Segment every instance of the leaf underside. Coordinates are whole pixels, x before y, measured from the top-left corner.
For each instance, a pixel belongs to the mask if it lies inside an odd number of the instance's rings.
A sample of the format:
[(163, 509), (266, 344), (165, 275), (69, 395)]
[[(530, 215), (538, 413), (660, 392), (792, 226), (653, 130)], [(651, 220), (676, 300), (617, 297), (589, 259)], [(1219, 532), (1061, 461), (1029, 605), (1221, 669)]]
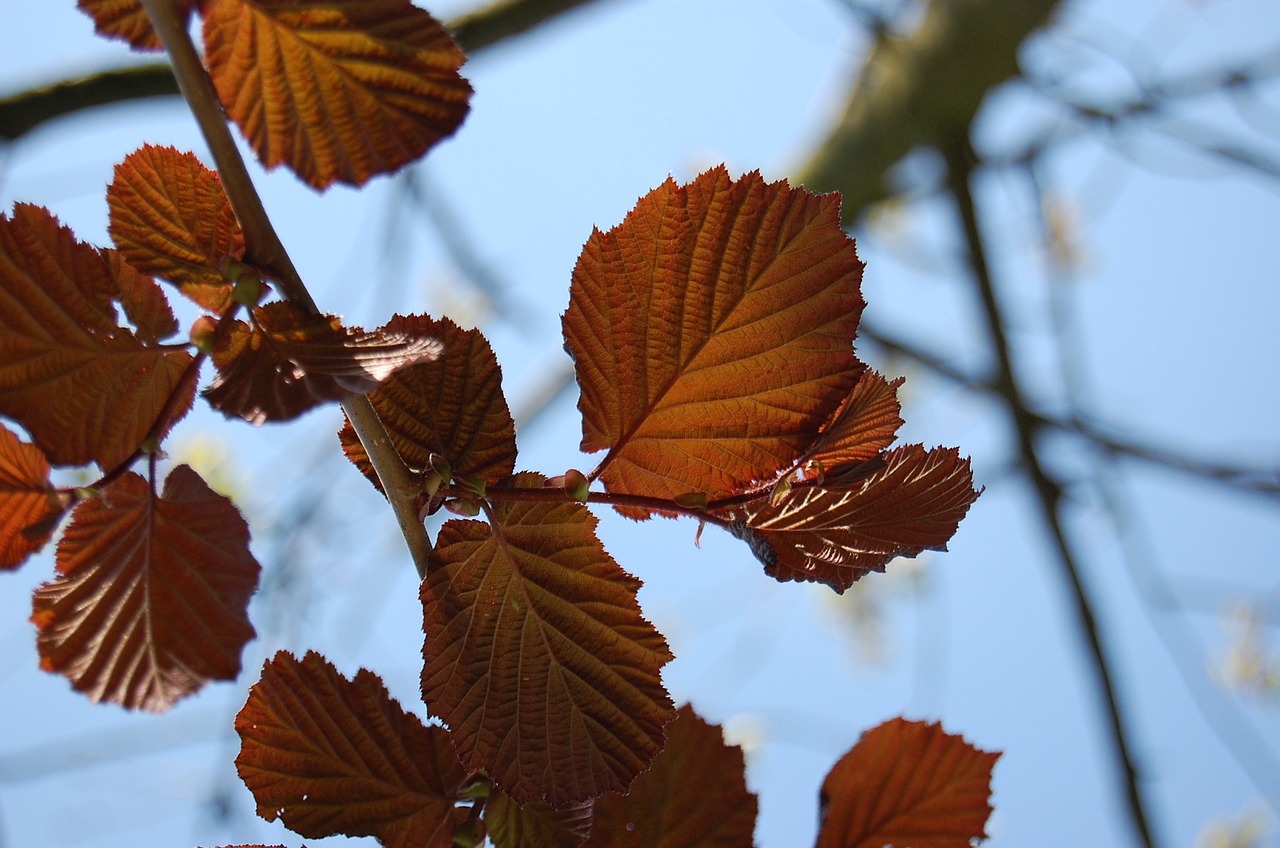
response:
[(407, 0), (349, 0), (342, 2), (295, 0), (206, 0), (202, 6), (207, 63), (221, 101), (268, 169), (284, 163), (314, 188), (323, 189), (338, 181), (359, 186), (373, 176), (396, 171), (454, 132), (467, 114), (472, 87), (457, 73), (466, 58), (439, 22)]
[(7, 428), (0, 424), (0, 571), (15, 569), (32, 553), (43, 547), (52, 533), (56, 519), (63, 513), (63, 508), (49, 480), (50, 467), (42, 452), (34, 446), (23, 442)]
[[(606, 552), (594, 533), (597, 520), (580, 504), (505, 501), (491, 507), (492, 523), (452, 520), (442, 527), (422, 591), (425, 633), (423, 695), (429, 709), (451, 728), (453, 741), (467, 770), (485, 769), (498, 786), (520, 804), (539, 799), (559, 807), (625, 789), (659, 752), (673, 708), (659, 676), (662, 667), (672, 657), (662, 636), (641, 616), (636, 597), (640, 582), (623, 571)], [(517, 486), (540, 487), (542, 475), (525, 473), (514, 478)]]
[(496, 848), (578, 848), (586, 841), (592, 830), (592, 816), (593, 802), (586, 801), (555, 809), (542, 801), (534, 801), (521, 805), (496, 789), (485, 804), (484, 817), (490, 840)]
[(282, 651), (267, 663), (234, 724), (243, 742), (236, 763), (239, 774), (256, 799), (259, 815), (270, 821), (280, 818), (288, 828), (309, 839), (338, 835), (377, 837), (387, 848), (452, 848), (454, 832), (466, 814), (454, 804), (465, 777), (444, 729), (425, 726), (391, 698), (378, 676), (362, 668), (352, 681), (345, 678), (321, 655), (309, 651), (301, 661)]
[(985, 838), (985, 824), (991, 813), (990, 796), (991, 773), (999, 754), (976, 749), (960, 737), (944, 733), (940, 725), (894, 718), (863, 734), (861, 740), (833, 766), (823, 783), (820, 799), (820, 829), (816, 848), (881, 848), (890, 845), (918, 848), (970, 848), (972, 841)]
[[(127, 42), (135, 49), (141, 51), (157, 51), (163, 49), (160, 41), (153, 29), (149, 19), (139, 0), (78, 0), (77, 7), (93, 19), (96, 32), (103, 37), (120, 39)], [(196, 0), (179, 0), (184, 11), (188, 16)]]
[(132, 709), (161, 711), (201, 688), (207, 680), (233, 680), (240, 670), (240, 650), (255, 635), (247, 616), (247, 604), (257, 585), (259, 567), (248, 548), (248, 527), (230, 500), (213, 492), (189, 466), (177, 466), (167, 478), (162, 495), (155, 499), (145, 478), (130, 472), (106, 488), (100, 497), (77, 505), (57, 550), (57, 578), (36, 590), (33, 605), (41, 667), (67, 675), (74, 687), (96, 701), (111, 701)]

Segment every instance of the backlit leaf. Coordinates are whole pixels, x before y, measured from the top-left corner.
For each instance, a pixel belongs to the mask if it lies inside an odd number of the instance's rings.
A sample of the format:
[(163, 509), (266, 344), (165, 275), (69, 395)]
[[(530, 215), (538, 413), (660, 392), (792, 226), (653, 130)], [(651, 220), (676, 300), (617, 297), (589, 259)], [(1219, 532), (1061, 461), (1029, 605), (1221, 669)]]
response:
[(739, 747), (726, 745), (719, 727), (705, 722), (686, 704), (668, 729), (668, 743), (647, 772), (639, 777), (626, 795), (609, 795), (597, 800), (592, 833), (587, 848), (751, 848), (757, 812), (756, 796), (746, 789), (744, 755)]
[[(118, 324), (114, 303), (123, 296), (120, 281), (125, 278), (130, 287), (129, 300), (136, 312), (139, 302), (136, 275), (127, 270), (115, 275), (121, 266), (95, 248), (81, 242), (46, 209), (18, 203), (11, 219), (0, 214), (0, 413), (20, 421), (53, 465), (78, 465), (94, 461), (110, 469), (131, 455), (155, 424), (171, 395), (178, 389), (191, 357), (185, 350), (165, 349), (145, 340), (163, 328), (163, 317), (154, 314), (154, 303), (146, 308), (144, 339)], [(168, 425), (189, 410), (195, 383), (190, 382)]]
[[(77, 6), (94, 20), (96, 32), (103, 37), (122, 39), (138, 50), (145, 51), (161, 50), (162, 46), (139, 0), (78, 0)], [(178, 0), (187, 15), (195, 4), (194, 0)]]
[(469, 110), (470, 85), (458, 73), (465, 56), (435, 19), (406, 0), (206, 0), (202, 7), (207, 62), (219, 95), (231, 118), (240, 126), (266, 168), (286, 164), (314, 188), (323, 189), (337, 181), (360, 186), (372, 176), (397, 170), (455, 131)]
[(176, 334), (180, 328), (165, 294), (154, 279), (139, 272), (124, 259), (119, 251), (111, 249), (102, 249), (102, 253), (111, 275), (119, 287), (118, 297), (127, 318), (135, 326), (137, 338), (148, 344), (155, 344)]
[[(451, 728), (455, 746), (467, 770), (485, 769), (496, 784), (520, 804), (539, 799), (559, 807), (625, 789), (662, 748), (665, 726), (675, 712), (660, 679), (661, 667), (672, 658), (664, 639), (641, 615), (635, 595), (641, 583), (620, 568), (595, 536), (596, 518), (580, 504), (503, 501), (492, 506), (493, 524), (453, 519), (442, 526), (422, 590), (425, 619), (423, 696), (431, 711)], [(518, 486), (541, 487), (542, 475), (526, 473), (515, 477)]]
[(57, 549), (57, 579), (36, 589), (33, 614), (42, 669), (67, 675), (74, 687), (96, 701), (111, 701), (132, 709), (160, 711), (201, 688), (207, 680), (233, 680), (239, 672), (241, 649), (255, 633), (247, 618), (247, 604), (257, 585), (259, 566), (248, 549), (249, 529), (231, 501), (215, 492), (188, 466), (178, 466), (171, 472), (159, 497), (153, 495), (148, 481), (131, 471), (106, 488), (101, 497), (79, 503)]
[(591, 834), (593, 801), (586, 801), (556, 809), (541, 801), (533, 801), (522, 806), (500, 791), (495, 790), (486, 803), (484, 814), (490, 840), (496, 848), (579, 848)]
[(13, 570), (47, 542), (64, 507), (49, 480), (49, 466), (42, 452), (35, 446), (21, 442), (16, 434), (0, 424), (0, 570)]
[[(400, 369), (368, 394), (398, 454), (412, 470), (428, 469), (432, 452), (446, 459), (454, 475), (480, 478), (492, 483), (513, 473), (516, 457), (514, 426), (501, 386), (501, 370), (487, 341), (478, 330), (463, 330), (447, 318), (436, 320), (423, 316), (395, 316), (382, 330), (387, 333), (437, 339), (443, 348), (439, 358)], [(348, 422), (338, 434), (345, 454), (380, 491), (381, 485), (356, 434)]]
[(820, 799), (820, 829), (817, 848), (882, 848), (887, 845), (917, 848), (970, 848), (972, 841), (985, 838), (985, 824), (992, 810), (989, 802), (991, 773), (999, 754), (984, 752), (968, 744), (962, 737), (946, 734), (938, 723), (912, 722), (897, 717), (863, 734), (859, 742), (836, 763), (823, 782)]
[(392, 699), (378, 676), (363, 669), (350, 681), (320, 655), (309, 651), (301, 661), (282, 651), (268, 662), (234, 723), (243, 743), (235, 764), (242, 779), (254, 795), (259, 815), (271, 822), (279, 817), (288, 828), (310, 839), (340, 834), (377, 837), (387, 848), (452, 848), (454, 831), (466, 815), (453, 804), (466, 777), (443, 728), (425, 726)]
[(243, 236), (217, 174), (204, 166), (193, 153), (182, 153), (173, 148), (144, 145), (116, 166), (114, 178), (107, 191), (111, 236), (127, 261), (140, 271), (168, 280), (203, 308), (221, 313), (230, 302), (231, 284), (221, 272), (227, 260), (244, 256)]
[(580, 386), (584, 452), (608, 451), (597, 470), (609, 491), (673, 498), (691, 492), (722, 496), (773, 476), (798, 458), (853, 386), (862, 367), (853, 356), (853, 341), (863, 303), (860, 292), (862, 263), (840, 225), (837, 195), (814, 195), (781, 182), (768, 184), (754, 171), (735, 181), (719, 166), (682, 187), (670, 179), (641, 199), (620, 225), (606, 233), (593, 231), (574, 270), (564, 332)]
[(875, 457), (892, 443), (902, 422), (896, 391), (903, 381), (902, 377), (891, 382), (869, 369), (861, 377), (849, 396), (838, 409), (831, 422), (823, 431), (809, 457), (828, 470), (838, 469), (841, 465), (857, 465)]
[(440, 354), (439, 341), (390, 333), (369, 333), (342, 326), (337, 317), (308, 314), (288, 301), (278, 301), (253, 309), (251, 323), (236, 321), (229, 332), (218, 336), (212, 356), (219, 373), (204, 393), (211, 404), (228, 416), (237, 416), (254, 423), (291, 420), (321, 403), (339, 401), (366, 393), (398, 368)]
[(796, 486), (776, 507), (766, 498), (728, 512), (731, 532), (748, 542), (768, 573), (780, 581), (819, 581), (841, 593), (868, 571), (881, 571), (894, 556), (914, 556), (927, 549), (943, 550), (976, 496), (969, 461), (952, 448), (937, 448), (927, 451), (917, 445), (897, 448), (885, 454), (882, 468), (845, 486)]

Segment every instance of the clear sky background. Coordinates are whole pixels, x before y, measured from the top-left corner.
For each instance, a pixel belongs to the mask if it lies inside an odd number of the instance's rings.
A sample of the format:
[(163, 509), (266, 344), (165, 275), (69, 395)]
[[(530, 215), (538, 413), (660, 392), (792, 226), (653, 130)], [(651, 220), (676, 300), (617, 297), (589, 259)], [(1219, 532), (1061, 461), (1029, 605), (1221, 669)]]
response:
[[(996, 407), (871, 346), (859, 350), (888, 375), (906, 374), (904, 440), (962, 447), (986, 489), (945, 553), (894, 564), (840, 599), (823, 587), (775, 584), (738, 540), (708, 530), (697, 549), (693, 522), (628, 523), (602, 511), (601, 538), (619, 562), (646, 582), (640, 602), (678, 655), (664, 676), (669, 689), (748, 748), (748, 784), (760, 797), (760, 848), (812, 845), (821, 777), (863, 731), (894, 715), (935, 719), (981, 747), (1005, 752), (996, 767), (992, 847), (1131, 845), (1090, 669), (1028, 488), (1011, 472), (1010, 429)], [(868, 41), (840, 0), (611, 0), (480, 55), (463, 69), (476, 89), (471, 117), (414, 172), (503, 294), (497, 301), (469, 281), (428, 216), (393, 179), (316, 195), (282, 169), (258, 180), (268, 210), (321, 307), (372, 327), (395, 311), (443, 313), (485, 329), (504, 368), (506, 393), (518, 417), (568, 364), (558, 334), (572, 267), (593, 225), (607, 230), (668, 173), (686, 181), (713, 163), (781, 179), (801, 164), (840, 105)], [(29, 592), (52, 573), (48, 553), (0, 579), (0, 848), (303, 843), (279, 825), (260, 821), (231, 764), (239, 745), (230, 724), (267, 655), (320, 649), (348, 676), (363, 666), (379, 673), (402, 704), (420, 714), (421, 619), (414, 574), (385, 503), (338, 454), (336, 408), (313, 412), (295, 426), (249, 429), (199, 407), (174, 433), (171, 449), (231, 492), (248, 517), (265, 574), (241, 681), (214, 685), (158, 719), (91, 705), (36, 667)], [(1016, 322), (1016, 364), (1050, 412), (1062, 404), (1049, 292), (1068, 304), (1077, 370), (1092, 412), (1118, 434), (1218, 462), (1280, 468), (1280, 289), (1275, 248), (1280, 230), (1280, 182), (1146, 132), (1087, 132), (1059, 146), (1042, 175), (1079, 253), (1071, 268), (1053, 270), (1040, 245), (1033, 197), (1017, 176), (993, 171), (977, 185), (1001, 293)], [(1276, 697), (1229, 692), (1213, 684), (1232, 643), (1229, 612), (1241, 600), (1255, 601), (1263, 647), (1276, 649), (1280, 516), (1275, 502), (1128, 460), (1111, 467), (1126, 518), (1119, 536), (1096, 486), (1073, 486), (1070, 528), (1088, 555), (1086, 578), (1115, 661), (1158, 834), (1171, 846), (1192, 845), (1212, 822), (1257, 816), (1275, 846), (1280, 720)], [(1104, 51), (1135, 57), (1148, 77), (1217, 67), (1280, 47), (1280, 7), (1271, 0), (1069, 2), (1054, 34), (1026, 45), (1023, 61), (1106, 103), (1136, 92), (1134, 77)], [(929, 193), (938, 165), (921, 155), (901, 170), (917, 196), (857, 228), (869, 320), (976, 373), (986, 366), (983, 335), (950, 204)], [(49, 126), (0, 153), (0, 209), (22, 200), (48, 206), (88, 242), (107, 244), (105, 191), (113, 166), (144, 141), (207, 153), (183, 104), (173, 101), (99, 111)], [(72, 2), (0, 1), (0, 93), (131, 60), (125, 46), (99, 40)], [(1166, 120), (1242, 139), (1280, 161), (1280, 86), (1270, 83), (1246, 106), (1207, 96)], [(553, 474), (594, 463), (580, 455), (576, 392), (564, 392), (519, 433), (520, 467)], [(987, 100), (974, 140), (981, 151), (1010, 151), (1062, 118), (1026, 85), (1009, 85)], [(1062, 474), (1088, 473), (1093, 459), (1065, 438), (1051, 457)], [(1220, 730), (1257, 734), (1243, 767)], [(444, 20), (473, 4), (456, 0), (427, 6)], [(1143, 587), (1167, 587), (1171, 604), (1155, 610)]]

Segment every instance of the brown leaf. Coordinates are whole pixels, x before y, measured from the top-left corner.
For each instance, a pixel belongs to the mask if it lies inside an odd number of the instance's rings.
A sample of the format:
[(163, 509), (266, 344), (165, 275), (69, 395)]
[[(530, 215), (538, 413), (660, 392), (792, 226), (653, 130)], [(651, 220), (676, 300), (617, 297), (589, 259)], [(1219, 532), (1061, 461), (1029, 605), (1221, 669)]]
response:
[(881, 848), (888, 845), (916, 848), (967, 848), (985, 836), (985, 824), (992, 810), (989, 802), (991, 772), (1000, 753), (987, 753), (968, 744), (962, 737), (946, 734), (938, 723), (912, 722), (897, 717), (863, 734), (859, 742), (834, 765), (823, 783), (820, 800), (820, 827), (817, 848)]
[(796, 486), (776, 507), (766, 498), (726, 512), (731, 533), (747, 541), (769, 574), (780, 581), (821, 581), (841, 593), (869, 571), (881, 571), (894, 556), (916, 556), (925, 549), (943, 550), (978, 493), (974, 489), (969, 461), (952, 448), (938, 448), (928, 451), (916, 445), (897, 448), (884, 454), (884, 466), (867, 477), (843, 486)]
[(140, 271), (169, 281), (206, 310), (220, 314), (231, 303), (231, 285), (222, 272), (227, 260), (243, 258), (244, 238), (217, 174), (204, 166), (193, 153), (182, 153), (173, 148), (145, 145), (116, 166), (114, 178), (107, 191), (111, 236), (127, 261)]
[[(624, 572), (606, 552), (594, 532), (597, 521), (581, 504), (508, 502), (495, 503), (490, 512), (493, 523), (451, 520), (441, 529), (422, 588), (425, 634), (423, 696), (431, 711), (451, 728), (455, 745), (467, 770), (485, 769), (496, 784), (520, 804), (540, 799), (561, 807), (626, 788), (659, 752), (673, 708), (660, 680), (661, 667), (672, 658), (664, 639), (642, 616), (635, 596), (641, 582)], [(517, 486), (540, 487), (542, 475), (525, 473), (515, 477)]]
[(283, 650), (268, 662), (234, 723), (243, 743), (235, 764), (241, 777), (256, 799), (259, 815), (271, 822), (279, 817), (287, 827), (305, 837), (318, 839), (333, 835), (374, 836), (389, 848), (452, 848), (454, 831), (466, 816), (454, 803), (465, 777), (443, 728), (427, 727), (392, 699), (378, 676), (362, 668), (352, 681), (345, 678), (321, 655), (309, 651), (301, 661)]
[[(109, 470), (130, 456), (144, 439), (179, 386), (192, 357), (186, 351), (160, 348), (147, 340), (164, 328), (163, 316), (154, 315), (155, 303), (141, 308), (153, 296), (138, 294), (136, 273), (113, 273), (121, 267), (91, 246), (80, 242), (44, 208), (18, 203), (11, 220), (0, 213), (0, 413), (20, 421), (53, 465), (77, 465), (94, 461)], [(114, 302), (124, 297), (135, 314), (147, 316), (142, 338), (117, 323)], [(190, 381), (165, 430), (189, 409), (195, 386)], [(122, 293), (122, 278), (129, 290)]]
[[(463, 330), (447, 318), (436, 320), (423, 316), (395, 316), (381, 331), (391, 334), (438, 339), (443, 349), (439, 358), (400, 369), (368, 394), (398, 454), (410, 468), (420, 472), (428, 467), (432, 452), (447, 460), (455, 476), (476, 477), (492, 483), (513, 473), (516, 457), (514, 425), (501, 386), (501, 370), (486, 338), (477, 330)], [(381, 486), (364, 449), (349, 422), (338, 433), (345, 454), (381, 492)]]
[(337, 317), (309, 314), (288, 301), (277, 301), (252, 310), (252, 324), (236, 321), (229, 332), (218, 335), (212, 356), (219, 373), (204, 394), (211, 404), (226, 415), (244, 418), (254, 424), (292, 420), (320, 403), (340, 401), (366, 393), (398, 368), (440, 355), (440, 343), (434, 339), (379, 332), (369, 333), (342, 326)]
[(903, 384), (903, 377), (890, 382), (876, 372), (868, 370), (864, 372), (847, 399), (843, 402), (815, 444), (809, 458), (828, 470), (836, 471), (842, 466), (858, 465), (872, 459), (892, 444), (902, 423), (896, 391)]
[(35, 446), (21, 442), (16, 434), (0, 424), (0, 570), (14, 570), (32, 553), (43, 547), (52, 533), (57, 519), (64, 511), (63, 503), (49, 480), (50, 468), (42, 452)]
[(257, 585), (259, 566), (248, 549), (249, 531), (237, 508), (226, 498), (217, 494), (188, 466), (175, 467), (157, 499), (145, 478), (130, 472), (106, 488), (100, 497), (77, 506), (57, 550), (58, 578), (35, 591), (33, 616), (38, 632), (37, 643), (43, 669), (62, 673), (93, 700), (115, 702), (131, 709), (161, 711), (201, 688), (207, 680), (234, 680), (240, 669), (240, 652), (255, 633), (247, 618), (247, 604)]
[(586, 801), (555, 809), (542, 801), (534, 801), (521, 805), (499, 790), (495, 790), (486, 802), (484, 817), (490, 841), (497, 848), (580, 848), (591, 833), (593, 801)]
[(137, 329), (137, 338), (149, 345), (154, 345), (176, 334), (180, 328), (165, 294), (154, 279), (139, 272), (123, 259), (119, 251), (111, 249), (101, 249), (106, 264), (118, 287), (118, 298), (127, 318)]
[[(157, 51), (163, 49), (139, 0), (78, 0), (77, 6), (94, 20), (96, 32), (103, 37), (124, 40), (138, 51)], [(178, 0), (187, 17), (195, 4), (195, 0)]]
[(839, 222), (839, 201), (835, 195), (813, 195), (782, 182), (766, 183), (755, 171), (734, 182), (722, 165), (682, 187), (670, 179), (640, 200), (619, 227), (591, 235), (574, 270), (564, 332), (580, 386), (584, 451), (609, 450), (596, 471), (609, 491), (672, 498), (694, 492), (721, 497), (775, 476), (798, 458), (852, 388), (863, 367), (854, 357), (852, 345), (863, 303), (860, 292), (862, 264)]
[(285, 163), (314, 188), (323, 189), (338, 181), (360, 186), (372, 176), (400, 169), (456, 130), (468, 112), (471, 87), (457, 72), (466, 59), (439, 22), (407, 0), (206, 0), (202, 7), (207, 62), (220, 98), (267, 168)]
[(639, 777), (626, 795), (609, 795), (597, 800), (589, 848), (751, 848), (757, 812), (756, 796), (746, 789), (744, 755), (739, 747), (726, 745), (719, 727), (705, 722), (686, 704), (668, 729), (668, 743), (648, 771)]

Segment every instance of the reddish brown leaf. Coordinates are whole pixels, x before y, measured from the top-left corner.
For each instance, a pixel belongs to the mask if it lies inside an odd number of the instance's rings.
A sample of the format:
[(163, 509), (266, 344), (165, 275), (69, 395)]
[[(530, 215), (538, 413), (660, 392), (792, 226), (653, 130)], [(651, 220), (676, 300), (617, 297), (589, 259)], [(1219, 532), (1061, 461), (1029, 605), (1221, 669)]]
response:
[(375, 175), (395, 171), (422, 155), (437, 142), (453, 133), (467, 114), (471, 88), (458, 72), (466, 57), (431, 15), (406, 0), (206, 0), (202, 7), (207, 60), (220, 99), (268, 168), (285, 163), (314, 188), (323, 189), (336, 182), (360, 185)]
[(836, 471), (842, 466), (858, 465), (872, 459), (891, 445), (902, 422), (896, 391), (903, 382), (903, 377), (890, 382), (877, 373), (869, 370), (864, 372), (848, 398), (841, 405), (817, 441), (809, 458), (827, 470)]
[(556, 809), (540, 800), (521, 805), (496, 789), (485, 804), (484, 817), (490, 840), (496, 848), (580, 848), (591, 833), (593, 802), (587, 801)]
[(65, 506), (49, 481), (49, 466), (42, 452), (35, 446), (21, 442), (13, 432), (0, 424), (0, 570), (13, 570), (47, 542)]
[(139, 272), (123, 259), (119, 251), (111, 249), (102, 249), (102, 253), (110, 273), (115, 280), (119, 290), (118, 296), (127, 318), (137, 329), (137, 337), (146, 344), (153, 345), (174, 335), (180, 328), (164, 292), (153, 279)]
[(213, 312), (221, 312), (230, 304), (231, 284), (222, 273), (227, 260), (243, 258), (243, 235), (216, 173), (205, 167), (192, 153), (182, 153), (173, 148), (146, 145), (130, 154), (115, 170), (115, 176), (107, 192), (110, 216), (110, 234), (127, 261), (140, 271), (168, 280), (199, 305)]
[(778, 474), (812, 445), (815, 435), (852, 388), (862, 367), (854, 357), (852, 344), (863, 304), (860, 292), (862, 263), (840, 225), (837, 195), (813, 195), (782, 182), (768, 184), (754, 171), (735, 181), (720, 166), (683, 187), (670, 180), (641, 199), (619, 227), (591, 235), (574, 270), (564, 331), (581, 389), (585, 452), (609, 450), (596, 471), (610, 491), (671, 498), (692, 492), (723, 496)]
[(884, 466), (867, 477), (843, 486), (797, 486), (776, 507), (766, 498), (728, 512), (730, 532), (746, 541), (765, 565), (765, 571), (780, 581), (819, 581), (841, 593), (867, 572), (883, 570), (886, 563), (895, 556), (914, 556), (927, 549), (943, 550), (976, 496), (969, 461), (952, 448), (938, 448), (928, 451), (917, 445), (897, 448), (884, 454)]
[(972, 841), (985, 838), (985, 824), (992, 810), (989, 802), (991, 772), (1000, 753), (987, 753), (970, 745), (961, 737), (946, 734), (938, 723), (908, 721), (898, 717), (864, 733), (859, 742), (836, 763), (823, 783), (820, 800), (820, 831), (816, 848), (881, 848), (889, 845), (916, 848), (970, 848)]
[[(467, 770), (485, 769), (497, 785), (520, 803), (541, 799), (559, 807), (625, 789), (659, 752), (673, 708), (660, 680), (661, 667), (672, 658), (664, 639), (641, 615), (635, 594), (641, 583), (620, 568), (595, 536), (596, 519), (581, 504), (506, 502), (491, 507), (492, 525), (476, 521), (449, 520), (441, 529), (428, 575), (422, 586), (426, 635), (422, 692), (430, 709), (452, 729), (454, 743)], [(525, 473), (516, 477), (516, 486), (540, 487), (542, 475)]]
[(257, 585), (259, 566), (248, 549), (249, 529), (231, 501), (215, 492), (188, 466), (175, 467), (157, 499), (145, 478), (130, 472), (105, 489), (100, 498), (83, 502), (75, 510), (57, 550), (58, 578), (35, 591), (33, 616), (42, 668), (67, 675), (74, 687), (96, 701), (111, 701), (132, 709), (160, 711), (202, 687), (207, 680), (234, 680), (240, 669), (240, 652), (255, 633), (247, 618), (247, 604)]
[(345, 678), (321, 655), (309, 651), (301, 661), (282, 651), (267, 663), (234, 724), (243, 742), (236, 764), (242, 779), (254, 795), (259, 815), (271, 822), (279, 817), (288, 828), (310, 839), (333, 835), (374, 836), (389, 848), (452, 848), (454, 831), (466, 816), (454, 804), (465, 777), (444, 729), (425, 726), (391, 698), (377, 674), (361, 669), (352, 681)]
[[(45, 209), (19, 203), (11, 219), (0, 214), (0, 413), (20, 421), (54, 465), (76, 465), (94, 461), (110, 469), (131, 455), (152, 428), (173, 392), (178, 391), (191, 356), (183, 350), (167, 350), (146, 341), (163, 328), (163, 317), (154, 314), (155, 305), (140, 306), (152, 296), (138, 294), (136, 274), (122, 272), (128, 291), (122, 292), (119, 278), (112, 273), (118, 265), (91, 246), (80, 242)], [(114, 302), (123, 297), (147, 323), (141, 338), (117, 324)], [(181, 388), (185, 396), (175, 408), (169, 426), (189, 410), (195, 380)]]
[(636, 780), (627, 795), (609, 795), (597, 800), (589, 848), (751, 848), (757, 812), (756, 796), (746, 789), (744, 756), (740, 747), (725, 745), (719, 726), (705, 723), (688, 704), (679, 709), (677, 719), (669, 726), (667, 744), (649, 770)]
[[(513, 473), (516, 456), (514, 426), (501, 386), (501, 370), (486, 338), (477, 330), (463, 330), (448, 319), (435, 320), (424, 316), (394, 317), (382, 330), (390, 334), (439, 339), (443, 349), (438, 360), (421, 362), (395, 372), (368, 395), (399, 455), (409, 467), (419, 472), (429, 467), (429, 456), (434, 452), (446, 460), (456, 476), (476, 477), (492, 483)], [(364, 449), (349, 423), (338, 433), (345, 454), (381, 492), (381, 486)]]
[(387, 333), (369, 333), (342, 326), (336, 317), (308, 314), (290, 302), (278, 301), (253, 309), (251, 325), (237, 320), (230, 331), (217, 338), (212, 356), (219, 374), (204, 393), (211, 404), (226, 415), (240, 417), (254, 423), (291, 420), (321, 403), (344, 400), (367, 392), (398, 368), (438, 356), (441, 350), (438, 340)]
[[(124, 40), (136, 49), (142, 51), (162, 50), (162, 46), (139, 0), (78, 0), (77, 7), (93, 19), (97, 33), (104, 37)], [(189, 16), (196, 0), (179, 0), (184, 11)]]

